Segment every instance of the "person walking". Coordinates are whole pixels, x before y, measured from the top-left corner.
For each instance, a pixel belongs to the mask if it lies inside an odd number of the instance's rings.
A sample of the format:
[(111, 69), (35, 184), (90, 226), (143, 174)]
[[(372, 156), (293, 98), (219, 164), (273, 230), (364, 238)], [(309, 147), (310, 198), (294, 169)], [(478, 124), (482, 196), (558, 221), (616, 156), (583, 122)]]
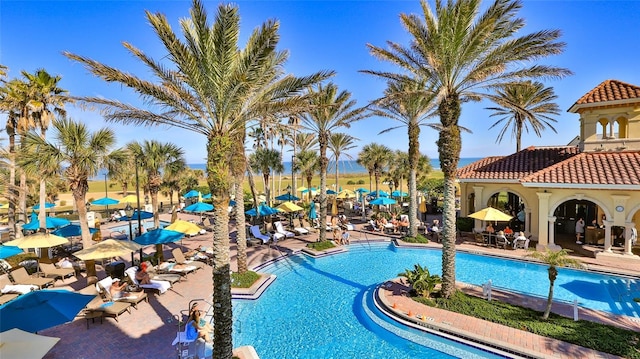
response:
[(580, 217), (576, 223), (575, 227), (576, 235), (576, 244), (582, 244), (581, 237), (583, 235), (585, 228), (585, 223), (582, 217)]

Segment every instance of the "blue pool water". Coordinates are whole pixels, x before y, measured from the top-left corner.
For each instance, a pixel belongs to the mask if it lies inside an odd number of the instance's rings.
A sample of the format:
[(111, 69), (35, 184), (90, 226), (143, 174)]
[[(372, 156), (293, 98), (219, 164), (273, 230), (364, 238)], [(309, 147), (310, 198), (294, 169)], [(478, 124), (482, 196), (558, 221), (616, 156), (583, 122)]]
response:
[[(276, 274), (278, 278), (257, 301), (234, 300), (234, 346), (254, 345), (261, 358), (303, 358), (360, 357), (414, 358), (419, 357), (439, 358), (462, 357), (467, 358), (494, 357), (487, 353), (423, 333), (417, 334), (422, 340), (410, 340), (373, 322), (365, 313), (367, 293), (378, 285), (417, 263), (427, 266), (432, 273), (441, 275), (441, 251), (433, 249), (413, 249), (397, 248), (387, 243), (360, 243), (349, 246), (349, 252), (316, 259), (299, 254), (263, 267), (262, 272)], [(560, 268), (553, 297), (557, 300), (572, 301), (576, 297), (581, 306), (640, 318), (640, 306), (632, 300), (640, 295), (640, 280)], [(547, 266), (465, 253), (458, 253), (456, 259), (457, 281), (480, 285), (491, 279), (494, 286), (546, 298), (548, 287)]]
[[(127, 221), (123, 221), (124, 224), (108, 228), (113, 232), (119, 232), (123, 233), (127, 235), (129, 234), (129, 225)], [(154, 224), (152, 220), (146, 220), (141, 223), (143, 227), (149, 230), (154, 228)], [(132, 233), (137, 233), (138, 224), (137, 221), (132, 221), (131, 227), (132, 229)], [(160, 221), (160, 228), (164, 228), (172, 223), (165, 221)]]

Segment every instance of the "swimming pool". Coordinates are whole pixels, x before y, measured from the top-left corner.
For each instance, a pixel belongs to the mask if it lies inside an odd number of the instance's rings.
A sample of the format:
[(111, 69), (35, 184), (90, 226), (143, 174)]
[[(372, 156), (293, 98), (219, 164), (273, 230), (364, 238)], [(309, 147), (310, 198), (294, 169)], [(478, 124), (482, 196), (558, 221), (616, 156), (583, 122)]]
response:
[[(419, 335), (439, 343), (434, 350), (412, 340), (407, 340), (370, 322), (363, 314), (363, 298), (370, 289), (418, 263), (427, 266), (432, 273), (441, 275), (441, 251), (436, 249), (415, 249), (397, 248), (387, 243), (357, 243), (349, 246), (349, 252), (316, 259), (300, 254), (268, 265), (260, 271), (276, 274), (277, 278), (260, 298), (254, 301), (234, 300), (234, 346), (254, 345), (261, 358), (377, 357), (400, 358), (430, 357), (495, 357), (485, 353), (479, 353), (453, 342), (425, 334)], [(556, 300), (572, 301), (576, 297), (581, 306), (639, 317), (640, 306), (631, 299), (640, 297), (639, 280), (560, 268), (554, 294)], [(545, 298), (548, 291), (547, 266), (459, 252), (456, 258), (457, 280), (473, 284), (482, 284), (491, 279), (494, 286)], [(469, 349), (468, 354), (460, 355), (446, 352)]]
[[(129, 232), (129, 226), (128, 221), (123, 221), (124, 224), (111, 227), (108, 229), (112, 232), (119, 232), (123, 233), (128, 236)], [(144, 228), (149, 230), (154, 228), (154, 222), (151, 220), (145, 220), (141, 223)], [(137, 233), (138, 224), (136, 219), (136, 221), (132, 221), (131, 226), (133, 234)], [(164, 228), (172, 223), (165, 221), (160, 221), (160, 228)]]

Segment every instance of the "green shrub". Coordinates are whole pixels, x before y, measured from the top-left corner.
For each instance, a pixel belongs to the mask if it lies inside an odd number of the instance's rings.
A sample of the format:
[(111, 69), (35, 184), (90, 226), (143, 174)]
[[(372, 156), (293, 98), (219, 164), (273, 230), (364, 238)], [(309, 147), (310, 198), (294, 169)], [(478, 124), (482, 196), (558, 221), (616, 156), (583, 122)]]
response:
[(349, 180), (348, 182), (347, 180), (347, 185), (355, 185), (355, 182), (353, 180)]
[(248, 288), (252, 286), (256, 281), (260, 279), (260, 275), (257, 273), (252, 271), (248, 271), (241, 274), (237, 272), (233, 272), (231, 275), (231, 286), (234, 288)]
[(321, 251), (333, 248), (336, 246), (330, 241), (326, 240), (319, 242), (315, 242), (307, 244), (307, 247), (317, 251)]
[(434, 290), (436, 285), (437, 284), (441, 283), (441, 279), (439, 275), (431, 275), (427, 267), (423, 267), (419, 264), (415, 264), (413, 270), (405, 269), (405, 272), (397, 274), (406, 278), (408, 283), (412, 286), (412, 291), (414, 291), (422, 297), (429, 298)]
[(429, 243), (429, 239), (424, 236), (420, 234), (417, 234), (416, 237), (403, 237), (402, 240), (409, 243), (419, 243), (424, 244)]
[(460, 217), (456, 219), (456, 226), (459, 231), (468, 232), (472, 232), (474, 224), (474, 219), (469, 217)]
[(365, 184), (365, 181), (361, 179), (357, 181), (358, 186), (359, 185), (361, 185)]

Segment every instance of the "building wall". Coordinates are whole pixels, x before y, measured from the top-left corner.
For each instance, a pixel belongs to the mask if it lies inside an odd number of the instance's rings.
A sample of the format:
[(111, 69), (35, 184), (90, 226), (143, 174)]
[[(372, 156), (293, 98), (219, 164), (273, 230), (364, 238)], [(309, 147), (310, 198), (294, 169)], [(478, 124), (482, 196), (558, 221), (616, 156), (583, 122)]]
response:
[[(580, 130), (581, 138), (580, 149), (587, 152), (594, 151), (609, 151), (632, 150), (640, 149), (640, 106), (636, 104), (622, 107), (618, 106), (600, 107), (580, 110)], [(605, 138), (599, 138), (599, 133), (603, 134), (602, 127), (603, 123), (605, 126)], [(618, 129), (613, 129), (609, 124), (614, 122), (619, 124)]]

